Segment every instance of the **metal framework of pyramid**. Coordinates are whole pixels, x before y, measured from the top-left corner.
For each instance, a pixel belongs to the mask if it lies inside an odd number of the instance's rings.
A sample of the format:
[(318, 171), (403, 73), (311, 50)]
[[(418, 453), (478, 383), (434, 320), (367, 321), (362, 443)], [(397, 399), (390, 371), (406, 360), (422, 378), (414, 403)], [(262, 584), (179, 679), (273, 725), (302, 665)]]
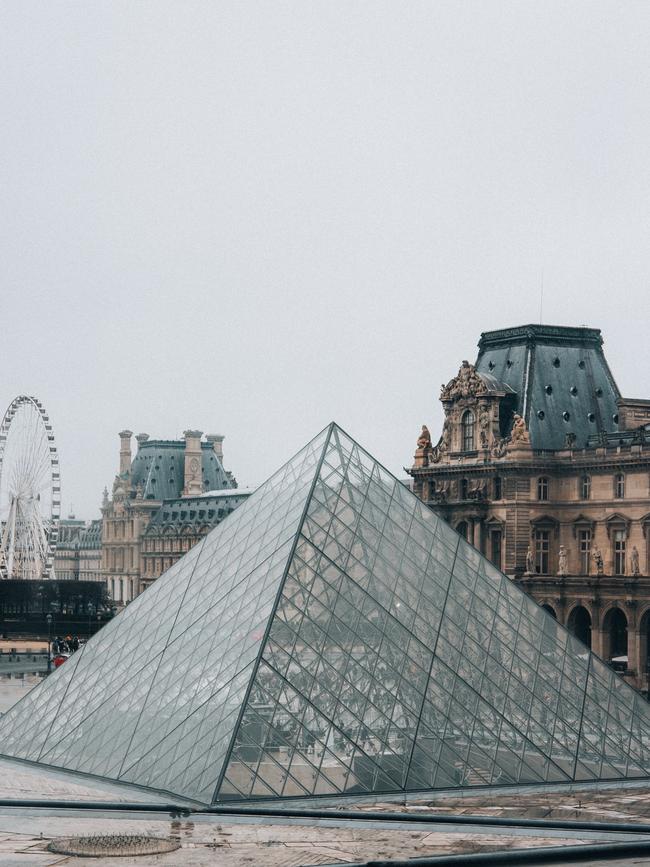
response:
[(647, 704), (610, 669), (422, 503), (333, 423), (58, 670), (0, 719), (0, 754), (155, 789), (204, 802), (372, 794), (487, 785), (534, 784), (646, 777), (650, 769), (650, 713)]

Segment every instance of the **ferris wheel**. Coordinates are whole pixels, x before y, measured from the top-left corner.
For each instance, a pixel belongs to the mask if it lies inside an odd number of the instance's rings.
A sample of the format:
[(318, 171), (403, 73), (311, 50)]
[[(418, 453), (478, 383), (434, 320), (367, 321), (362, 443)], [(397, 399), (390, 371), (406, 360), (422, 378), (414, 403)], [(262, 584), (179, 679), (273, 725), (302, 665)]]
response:
[(0, 579), (12, 578), (38, 580), (54, 578), (53, 560), (57, 542), (61, 500), (59, 462), (53, 429), (48, 415), (41, 402), (32, 396), (19, 395), (10, 403), (0, 426)]

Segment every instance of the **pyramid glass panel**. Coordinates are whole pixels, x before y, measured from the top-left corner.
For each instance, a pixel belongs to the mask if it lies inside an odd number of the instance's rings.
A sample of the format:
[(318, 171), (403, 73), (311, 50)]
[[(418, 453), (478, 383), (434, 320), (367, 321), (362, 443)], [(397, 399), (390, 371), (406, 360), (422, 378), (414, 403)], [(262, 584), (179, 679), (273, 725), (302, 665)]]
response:
[(650, 711), (623, 681), (335, 425), (330, 425), (76, 655), (0, 720), (0, 753), (147, 787), (208, 803), (263, 799), (335, 797), (484, 786), (640, 778), (650, 772)]

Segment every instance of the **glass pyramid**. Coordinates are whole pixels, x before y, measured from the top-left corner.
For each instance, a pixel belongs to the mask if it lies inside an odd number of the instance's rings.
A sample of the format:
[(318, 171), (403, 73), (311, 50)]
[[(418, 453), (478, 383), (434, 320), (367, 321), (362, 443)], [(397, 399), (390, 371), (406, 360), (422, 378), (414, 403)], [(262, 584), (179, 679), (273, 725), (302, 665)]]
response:
[(332, 423), (80, 651), (0, 719), (0, 754), (148, 787), (204, 802), (371, 794), (460, 787), (640, 778), (650, 773), (650, 708), (630, 687)]

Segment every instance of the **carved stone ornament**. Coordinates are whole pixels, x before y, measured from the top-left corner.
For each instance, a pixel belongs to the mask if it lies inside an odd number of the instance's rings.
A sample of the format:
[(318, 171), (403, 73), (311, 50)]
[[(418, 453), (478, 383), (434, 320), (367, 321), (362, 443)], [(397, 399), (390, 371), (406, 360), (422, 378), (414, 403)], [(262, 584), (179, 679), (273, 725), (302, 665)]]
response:
[(433, 447), (429, 455), (429, 463), (439, 463), (442, 458), (447, 452), (449, 448), (450, 438), (450, 422), (448, 418), (445, 418), (441, 437), (437, 445)]
[(459, 374), (446, 385), (442, 384), (440, 398), (442, 400), (455, 400), (459, 398), (467, 398), (482, 395), (487, 393), (487, 388), (484, 382), (476, 371), (474, 366), (464, 359), (458, 373)]
[(639, 553), (637, 547), (633, 545), (631, 553), (631, 572), (632, 576), (639, 576), (640, 572)]
[(507, 454), (509, 442), (508, 438), (499, 438), (495, 437), (492, 442), (491, 448), (491, 452), (494, 457), (499, 458), (503, 457)]
[(563, 577), (568, 574), (568, 557), (566, 549), (564, 545), (560, 545), (559, 550), (559, 558), (558, 575)]

